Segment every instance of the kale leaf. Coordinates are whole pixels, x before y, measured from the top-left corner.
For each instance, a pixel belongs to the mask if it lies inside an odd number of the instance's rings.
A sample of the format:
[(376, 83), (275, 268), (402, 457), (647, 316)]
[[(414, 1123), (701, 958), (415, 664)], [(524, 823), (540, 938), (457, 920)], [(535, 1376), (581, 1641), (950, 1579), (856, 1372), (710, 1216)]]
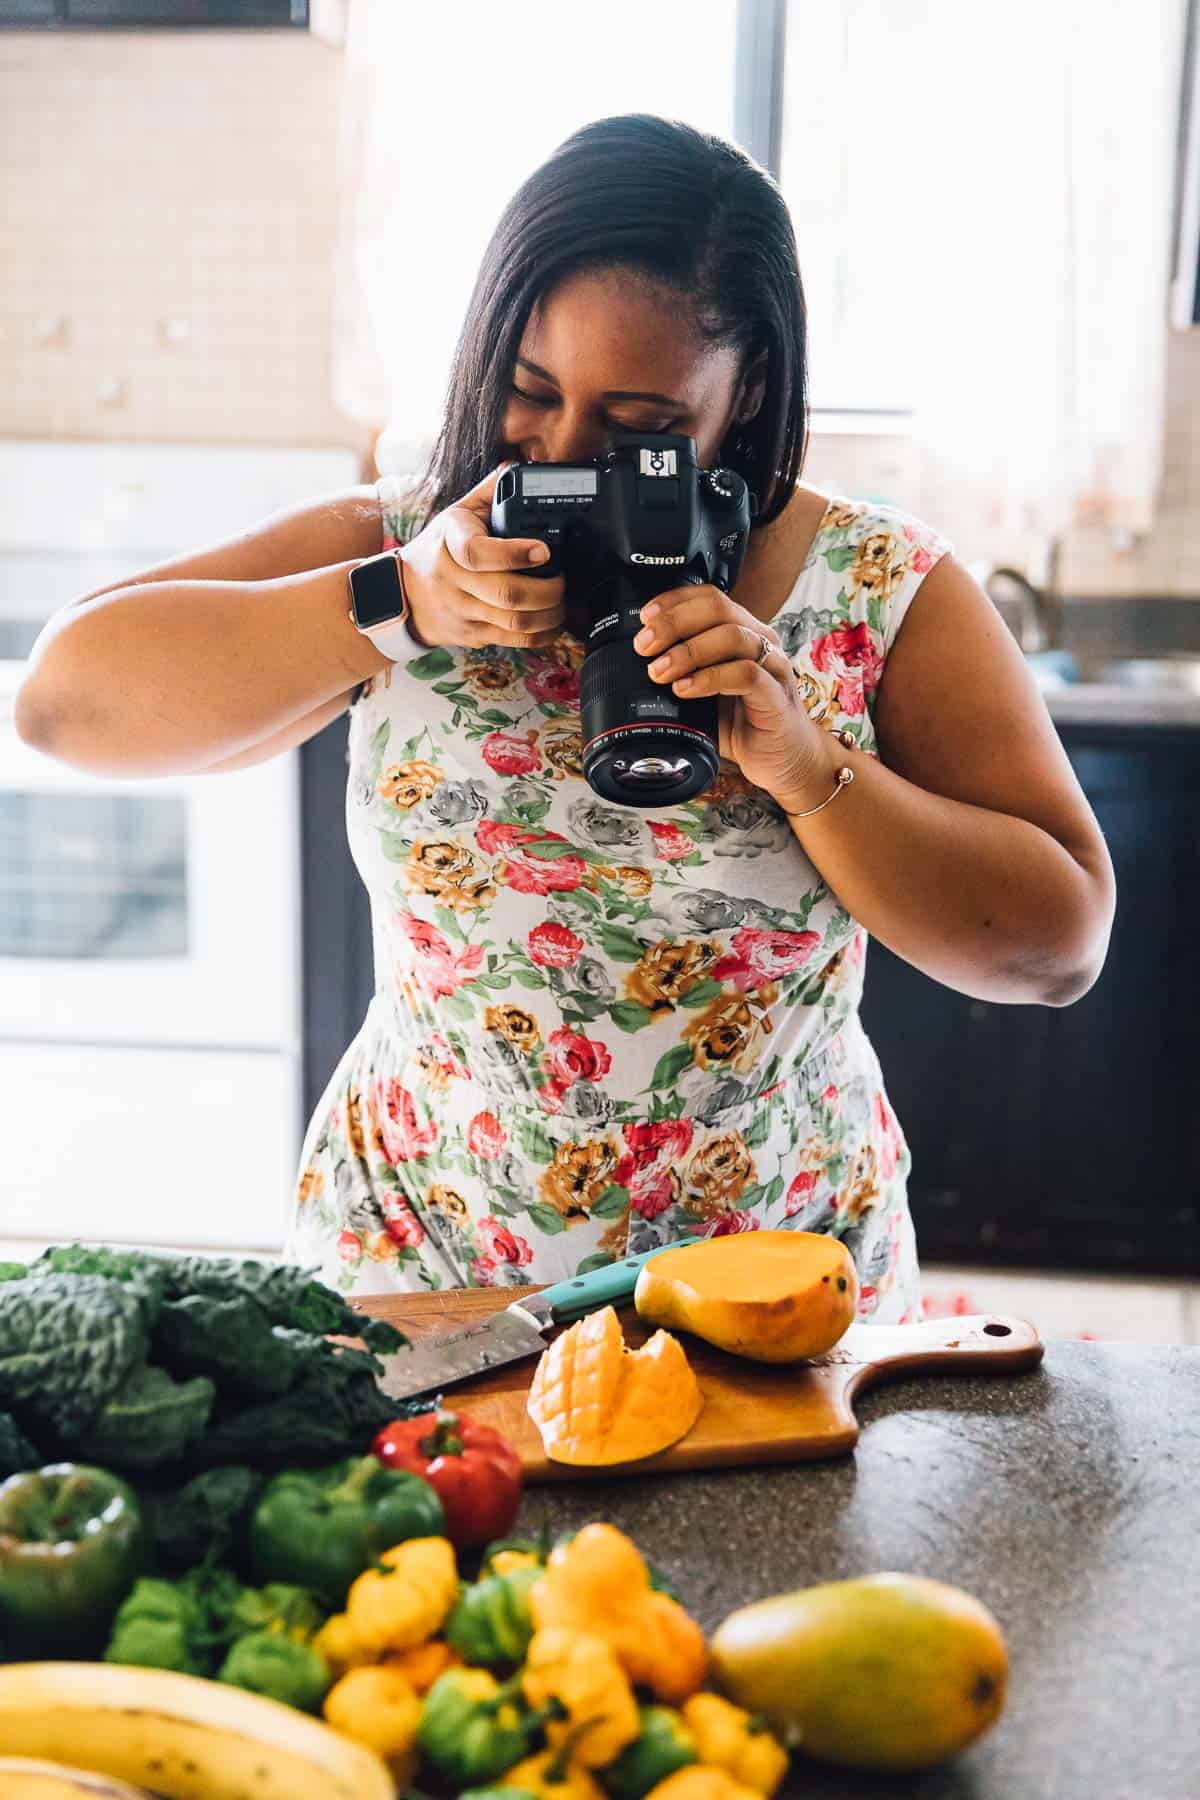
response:
[(207, 1464), (246, 1461), (260, 1467), (302, 1466), (330, 1462), (363, 1449), (377, 1430), (396, 1419), (428, 1410), (428, 1402), (395, 1401), (384, 1394), (375, 1382), (378, 1365), (372, 1355), (351, 1349), (322, 1346), (322, 1353), (305, 1366), (299, 1383), (283, 1397), (216, 1418), (203, 1440), (192, 1447), (191, 1459)]
[(39, 1468), (45, 1460), (19, 1429), (11, 1414), (0, 1410), (0, 1481), (13, 1473)]
[(89, 1427), (131, 1370), (144, 1359), (147, 1343), (147, 1324), (140, 1294), (104, 1276), (36, 1273), (0, 1285), (0, 1406), (12, 1412), (23, 1428), (64, 1445), (72, 1444)]
[(203, 1563), (241, 1562), (249, 1518), (267, 1477), (244, 1465), (227, 1465), (206, 1470), (176, 1489), (142, 1496), (148, 1515), (151, 1539), (158, 1556), (167, 1563), (186, 1568)]
[(283, 1395), (296, 1380), (305, 1361), (320, 1351), (323, 1339), (272, 1324), (269, 1315), (247, 1293), (220, 1299), (197, 1293), (162, 1305), (155, 1332), (154, 1348), (164, 1361), (184, 1372), (209, 1375), (221, 1385), (255, 1398), (268, 1399)]
[(87, 1430), (70, 1445), (74, 1452), (92, 1462), (123, 1469), (147, 1470), (178, 1461), (189, 1444), (203, 1433), (212, 1410), (216, 1390), (213, 1382), (203, 1376), (179, 1383), (160, 1367), (142, 1365), (133, 1369)]

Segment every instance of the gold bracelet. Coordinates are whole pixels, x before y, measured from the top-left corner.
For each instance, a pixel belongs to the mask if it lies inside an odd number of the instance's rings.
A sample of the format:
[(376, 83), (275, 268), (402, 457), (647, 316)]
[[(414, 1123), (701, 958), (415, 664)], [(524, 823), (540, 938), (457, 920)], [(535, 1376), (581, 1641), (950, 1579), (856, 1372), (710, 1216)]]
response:
[[(848, 766), (844, 765), (835, 771), (835, 784), (834, 791), (816, 807), (795, 813), (787, 812), (784, 816), (790, 819), (797, 819), (811, 816), (828, 806), (854, 778), (854, 770)], [(852, 734), (848, 730), (832, 733), (844, 748), (855, 748), (855, 740)]]

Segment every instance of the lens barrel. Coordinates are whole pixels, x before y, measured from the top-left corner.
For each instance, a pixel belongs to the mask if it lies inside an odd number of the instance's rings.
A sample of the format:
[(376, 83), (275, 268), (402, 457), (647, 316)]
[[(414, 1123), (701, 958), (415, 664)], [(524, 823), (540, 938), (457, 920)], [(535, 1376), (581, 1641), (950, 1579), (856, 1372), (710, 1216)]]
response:
[(708, 787), (719, 773), (717, 699), (683, 700), (649, 678), (646, 659), (633, 649), (629, 635), (590, 645), (581, 670), (581, 726), (584, 776), (596, 793), (611, 801), (633, 806), (660, 807), (683, 803)]

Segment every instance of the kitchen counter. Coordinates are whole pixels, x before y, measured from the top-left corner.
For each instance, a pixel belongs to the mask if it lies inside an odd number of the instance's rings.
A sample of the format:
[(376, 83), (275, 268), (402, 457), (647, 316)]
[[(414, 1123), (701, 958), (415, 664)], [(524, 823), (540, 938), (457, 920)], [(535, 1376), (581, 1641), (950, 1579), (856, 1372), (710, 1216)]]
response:
[(1169, 688), (1153, 689), (1083, 681), (1044, 686), (1042, 690), (1050, 716), (1057, 723), (1126, 726), (1149, 726), (1200, 727), (1200, 695)]
[(687, 1605), (710, 1631), (737, 1605), (795, 1587), (889, 1569), (937, 1577), (967, 1589), (994, 1610), (1008, 1641), (1012, 1665), (1007, 1711), (980, 1744), (941, 1769), (905, 1778), (860, 1776), (797, 1759), (781, 1796), (807, 1800), (906, 1800), (1189, 1800), (1200, 1788), (1200, 1350), (1052, 1341), (1040, 1370), (1013, 1378), (921, 1377), (878, 1389), (856, 1403), (863, 1433), (853, 1456), (836, 1462), (533, 1489), (525, 1500), (520, 1526), (570, 1527), (601, 1516), (617, 1521), (676, 1582)]

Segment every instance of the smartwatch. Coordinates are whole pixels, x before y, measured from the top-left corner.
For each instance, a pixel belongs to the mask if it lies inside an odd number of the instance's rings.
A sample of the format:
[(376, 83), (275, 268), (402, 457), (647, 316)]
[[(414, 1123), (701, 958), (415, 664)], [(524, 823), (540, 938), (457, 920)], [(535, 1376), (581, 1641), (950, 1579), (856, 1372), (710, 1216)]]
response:
[(391, 549), (356, 563), (348, 572), (350, 605), (348, 616), (357, 629), (370, 639), (385, 657), (394, 662), (412, 651), (415, 642), (407, 628), (410, 611), (404, 588), (398, 549)]

